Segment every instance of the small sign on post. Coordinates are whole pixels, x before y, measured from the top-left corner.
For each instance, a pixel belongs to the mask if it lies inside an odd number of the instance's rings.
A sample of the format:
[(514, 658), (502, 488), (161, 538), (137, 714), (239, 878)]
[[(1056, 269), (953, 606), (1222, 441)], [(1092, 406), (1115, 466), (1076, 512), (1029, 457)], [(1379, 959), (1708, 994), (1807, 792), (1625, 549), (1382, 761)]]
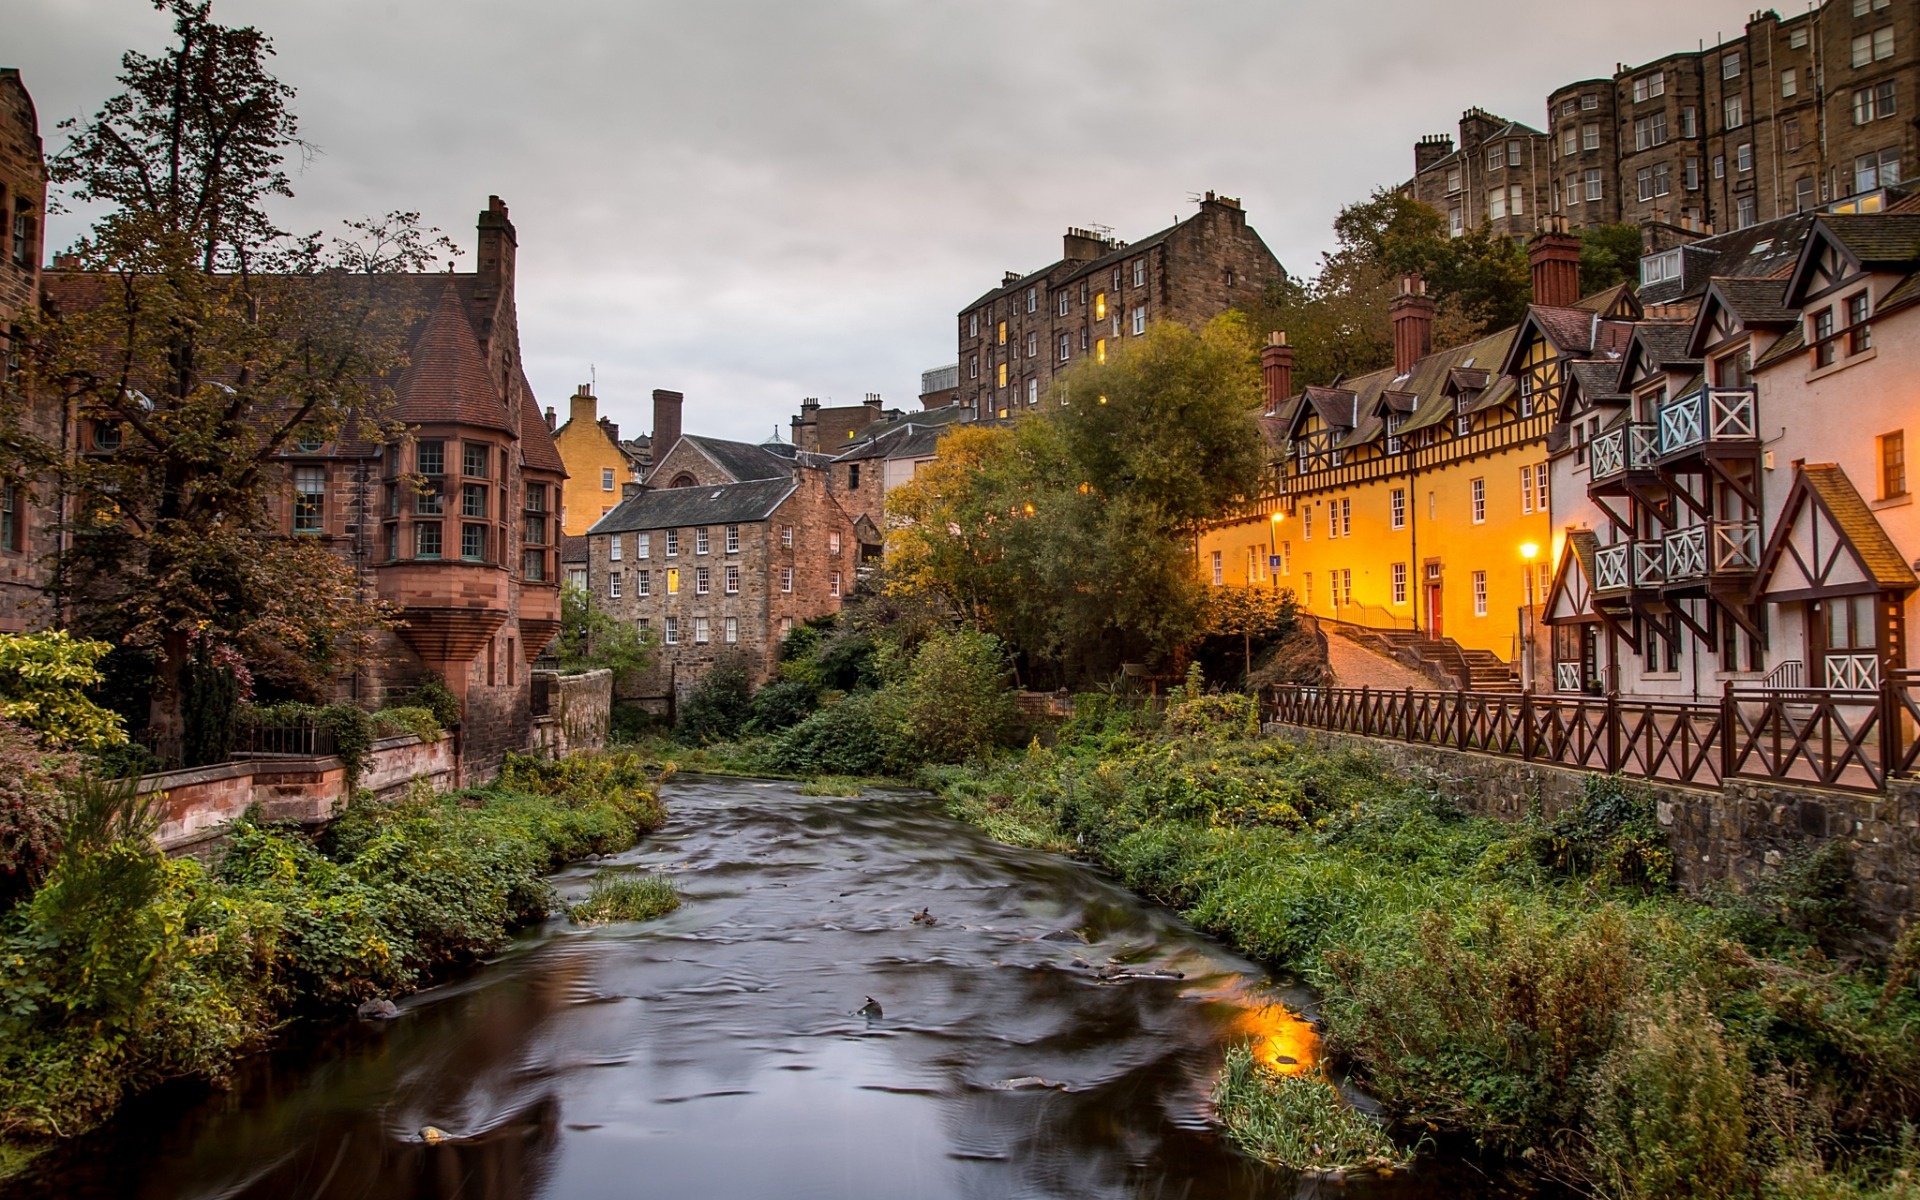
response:
[(1268, 555), (1268, 566), (1270, 571), (1274, 573), (1278, 573), (1281, 567), (1281, 557), (1276, 554)]

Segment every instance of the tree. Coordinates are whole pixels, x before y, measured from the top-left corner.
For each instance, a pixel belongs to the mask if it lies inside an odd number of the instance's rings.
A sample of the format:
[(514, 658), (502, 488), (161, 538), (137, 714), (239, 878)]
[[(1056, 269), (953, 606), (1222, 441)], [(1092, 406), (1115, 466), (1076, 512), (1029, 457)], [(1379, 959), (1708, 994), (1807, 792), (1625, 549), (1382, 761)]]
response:
[(889, 496), (889, 589), (928, 596), (1006, 642), (1026, 671), (1066, 682), (1109, 675), (1124, 662), (1169, 658), (1195, 634), (1200, 616), (1190, 537), (1194, 523), (1256, 489), (1265, 458), (1254, 414), (1260, 398), (1257, 367), (1238, 317), (1227, 317), (1198, 332), (1168, 325), (1131, 340), (1105, 364), (1084, 363), (1057, 382), (1040, 411), (1007, 427), (958, 429), (941, 440), (939, 460)]
[(1227, 587), (1210, 589), (1205, 608), (1206, 631), (1210, 636), (1240, 639), (1245, 674), (1249, 676), (1253, 673), (1253, 646), (1256, 639), (1263, 643), (1280, 640), (1292, 634), (1296, 626), (1296, 599), (1292, 590)]
[(933, 761), (962, 762), (988, 751), (1006, 737), (1018, 714), (1008, 685), (1009, 673), (1004, 647), (996, 636), (976, 630), (963, 629), (937, 633), (922, 643), (898, 688), (901, 716), (906, 730), (920, 752)]
[(554, 644), (554, 654), (563, 672), (573, 673), (606, 668), (614, 672), (616, 685), (632, 675), (643, 672), (651, 665), (654, 647), (650, 631), (619, 621), (607, 613), (592, 608), (590, 594), (580, 586), (569, 584), (563, 588), (561, 599), (561, 627)]
[(124, 744), (128, 740), (118, 715), (89, 699), (86, 693), (104, 682), (98, 663), (113, 647), (104, 642), (73, 638), (63, 630), (30, 634), (0, 634), (0, 717), (33, 731), (45, 746), (61, 749), (98, 750)]
[[(66, 121), (72, 139), (49, 163), (54, 182), (105, 213), (71, 251), (95, 284), (92, 295), (30, 328), (25, 395), (75, 406), (90, 450), (62, 465), (58, 482), (72, 497), (68, 544), (57, 561), (56, 588), (80, 632), (111, 642), (149, 671), (148, 733), (163, 758), (181, 754), (185, 676), (194, 657), (232, 655), (299, 676), (310, 689), (363, 652), (387, 616), (346, 562), (313, 538), (282, 536), (274, 507), (285, 482), (277, 458), (292, 441), (329, 443), (349, 432), (362, 441), (396, 441), (387, 383), (404, 365), (404, 332), (419, 315), (401, 289), (380, 286), (377, 274), (427, 269), (448, 246), (406, 213), (351, 225), (346, 241), (284, 235), (266, 213), (270, 198), (291, 195), (285, 158), (305, 150), (288, 104), (294, 92), (266, 70), (272, 42), (257, 30), (214, 25), (205, 2), (154, 0), (174, 17), (175, 44), (158, 57), (130, 51), (122, 59), (121, 91), (86, 122)], [(57, 449), (23, 441), (14, 470), (59, 460)], [(21, 393), (13, 393), (8, 426), (18, 430)]]
[(1583, 295), (1590, 296), (1624, 282), (1637, 283), (1639, 259), (1643, 248), (1643, 237), (1639, 225), (1629, 224), (1593, 226), (1580, 231), (1580, 285)]

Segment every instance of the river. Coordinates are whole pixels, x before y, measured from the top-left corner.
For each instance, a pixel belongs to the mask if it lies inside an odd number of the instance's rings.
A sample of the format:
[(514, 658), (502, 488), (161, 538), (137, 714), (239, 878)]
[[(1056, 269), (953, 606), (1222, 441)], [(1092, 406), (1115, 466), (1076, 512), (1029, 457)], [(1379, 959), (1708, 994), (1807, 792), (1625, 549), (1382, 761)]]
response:
[(1233, 1151), (1209, 1124), (1208, 1090), (1226, 1044), (1251, 1038), (1273, 1063), (1307, 1064), (1319, 1051), (1306, 996), (1079, 863), (990, 841), (919, 793), (871, 792), (860, 798), (806, 797), (790, 784), (682, 777), (667, 785), (668, 825), (631, 852), (556, 875), (563, 896), (583, 895), (594, 873), (642, 867), (671, 873), (685, 898), (679, 911), (652, 922), (578, 930), (560, 917), (526, 933), (482, 971), (402, 1001), (399, 1020), (300, 1031), (283, 1048), (253, 1058), (228, 1090), (172, 1089), (135, 1103), (108, 1127), (48, 1154), (10, 1195), (68, 1197), (510, 1200), (663, 1197), (675, 1200), (984, 1200), (1001, 1197), (1266, 1199), (1334, 1195), (1384, 1200), (1501, 1194), (1465, 1163), (1340, 1184), (1266, 1168)]

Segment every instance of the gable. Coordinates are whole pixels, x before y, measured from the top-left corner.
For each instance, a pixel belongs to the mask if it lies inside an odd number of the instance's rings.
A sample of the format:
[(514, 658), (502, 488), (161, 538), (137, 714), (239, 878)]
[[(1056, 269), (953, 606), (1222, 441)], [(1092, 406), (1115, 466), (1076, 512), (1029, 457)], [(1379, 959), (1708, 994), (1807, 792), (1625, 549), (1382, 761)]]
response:
[(1546, 600), (1544, 620), (1549, 624), (1582, 622), (1595, 619), (1591, 598), (1591, 586), (1584, 564), (1576, 551), (1575, 538), (1569, 536), (1564, 545), (1560, 563)]
[(1755, 596), (1780, 602), (1890, 590), (1905, 591), (1915, 587), (1914, 575), (1893, 549), (1892, 543), (1840, 468), (1829, 463), (1801, 467), (1761, 564), (1754, 587)]

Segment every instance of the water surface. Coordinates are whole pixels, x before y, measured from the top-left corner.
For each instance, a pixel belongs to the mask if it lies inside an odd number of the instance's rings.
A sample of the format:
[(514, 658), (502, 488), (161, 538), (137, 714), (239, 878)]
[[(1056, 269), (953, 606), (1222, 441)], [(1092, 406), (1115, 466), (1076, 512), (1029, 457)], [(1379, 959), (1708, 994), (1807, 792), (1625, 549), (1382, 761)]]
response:
[(1282, 1067), (1309, 1063), (1318, 1051), (1305, 996), (1078, 863), (989, 841), (922, 794), (873, 792), (861, 798), (804, 797), (786, 783), (681, 778), (668, 785), (669, 824), (635, 851), (556, 876), (563, 894), (582, 895), (595, 872), (643, 867), (671, 872), (686, 898), (680, 911), (653, 922), (579, 930), (558, 919), (521, 937), (501, 959), (461, 982), (408, 998), (398, 1021), (305, 1032), (287, 1047), (251, 1061), (229, 1091), (163, 1093), (133, 1106), (112, 1126), (49, 1155), (15, 1191), (22, 1196), (486, 1200), (624, 1198), (967, 1200), (1006, 1197), (1141, 1198), (1428, 1197), (1496, 1194), (1476, 1171), (1457, 1164), (1340, 1185), (1269, 1169), (1237, 1153), (1210, 1127), (1207, 1092), (1228, 1043), (1249, 1038)]

